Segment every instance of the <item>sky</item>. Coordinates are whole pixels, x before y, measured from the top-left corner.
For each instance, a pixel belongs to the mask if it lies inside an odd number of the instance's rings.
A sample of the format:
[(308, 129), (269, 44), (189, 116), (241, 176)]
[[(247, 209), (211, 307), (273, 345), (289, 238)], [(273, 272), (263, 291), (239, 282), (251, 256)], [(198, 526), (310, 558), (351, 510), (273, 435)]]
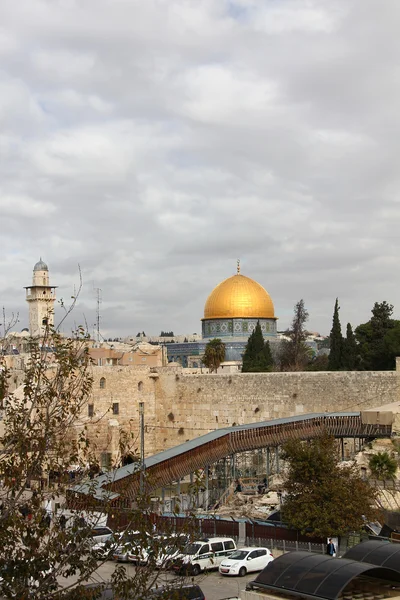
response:
[[(308, 329), (329, 334), (335, 298), (339, 297), (341, 322), (356, 325), (369, 319), (373, 302), (385, 300), (395, 305), (395, 315), (400, 319), (399, 239), (400, 139), (400, 1), (387, 0), (127, 0), (1, 0), (0, 7), (0, 302), (8, 314), (19, 313), (18, 331), (29, 324), (24, 286), (30, 285), (33, 266), (41, 256), (48, 265), (58, 296), (67, 305), (78, 288), (81, 270), (83, 286), (68, 326), (85, 322), (90, 330), (96, 322), (96, 288), (101, 289), (101, 330), (104, 337), (134, 335), (141, 330), (152, 336), (169, 329), (177, 334), (200, 332), (205, 299), (218, 283), (236, 272), (236, 259), (241, 259), (241, 272), (262, 284), (273, 298), (279, 330), (289, 326), (295, 302), (303, 298), (310, 315)], [(56, 323), (63, 316), (62, 306), (56, 304)]]

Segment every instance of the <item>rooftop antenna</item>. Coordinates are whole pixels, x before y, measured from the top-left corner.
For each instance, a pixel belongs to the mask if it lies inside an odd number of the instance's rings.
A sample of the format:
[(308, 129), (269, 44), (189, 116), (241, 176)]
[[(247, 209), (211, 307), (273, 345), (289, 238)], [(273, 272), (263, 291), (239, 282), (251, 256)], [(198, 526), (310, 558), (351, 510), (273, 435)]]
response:
[(96, 320), (96, 326), (97, 338), (97, 342), (100, 342), (100, 306), (102, 302), (102, 298), (101, 295), (102, 289), (100, 288), (95, 288), (95, 290), (97, 295), (97, 299)]

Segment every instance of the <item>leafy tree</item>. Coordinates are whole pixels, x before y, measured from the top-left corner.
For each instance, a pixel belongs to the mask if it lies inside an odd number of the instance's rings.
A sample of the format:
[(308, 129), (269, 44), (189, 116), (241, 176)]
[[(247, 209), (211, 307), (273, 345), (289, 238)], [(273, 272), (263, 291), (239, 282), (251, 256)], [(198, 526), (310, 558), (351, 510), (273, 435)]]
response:
[(280, 355), (280, 364), (282, 369), (296, 371), (304, 369), (310, 360), (312, 352), (305, 342), (307, 337), (307, 332), (304, 327), (307, 320), (308, 320), (309, 314), (304, 305), (304, 300), (302, 299), (294, 306), (294, 314), (290, 330), (287, 333), (289, 340), (284, 340), (281, 342)]
[(395, 360), (396, 356), (400, 351), (400, 321), (391, 318), (393, 311), (393, 306), (385, 301), (381, 303), (375, 303), (372, 312), (372, 316), (369, 322), (360, 325), (356, 328), (355, 333), (359, 346), (359, 351), (361, 362), (361, 368), (368, 370), (390, 370), (395, 368)]
[(283, 520), (303, 533), (312, 536), (330, 536), (343, 535), (351, 531), (360, 531), (364, 523), (364, 519), (373, 520), (377, 519), (377, 510), (374, 505), (377, 492), (366, 482), (361, 479), (356, 466), (352, 463), (339, 465), (337, 452), (334, 438), (325, 433), (318, 438), (305, 442), (291, 440), (283, 447), (283, 457), (288, 463), (288, 472), (284, 487), (285, 494), (281, 510)]
[(216, 371), (225, 358), (225, 345), (220, 338), (214, 338), (207, 343), (204, 354), (202, 358), (203, 363), (211, 372)]
[[(75, 588), (76, 584), (86, 581), (99, 566), (99, 562), (91, 551), (91, 531), (100, 516), (90, 508), (85, 508), (85, 516), (76, 511), (69, 512), (67, 524), (52, 512), (55, 494), (62, 510), (66, 510), (66, 492), (70, 484), (69, 470), (73, 467), (76, 473), (89, 477), (85, 483), (89, 492), (94, 493), (94, 474), (99, 471), (97, 455), (88, 438), (85, 422), (92, 391), (92, 367), (88, 349), (88, 336), (82, 328), (69, 339), (63, 337), (49, 325), (43, 339), (30, 341), (29, 354), (22, 387), (12, 393), (12, 373), (7, 365), (6, 356), (0, 356), (0, 404), (3, 418), (0, 422), (0, 480), (4, 483), (0, 489), (0, 571), (2, 579), (2, 595), (8, 598), (60, 600), (84, 597), (82, 591)], [(121, 600), (146, 598), (148, 588), (154, 584), (154, 560), (150, 559), (149, 566), (131, 576), (123, 569), (117, 569), (111, 578)], [(129, 529), (139, 531), (139, 547), (148, 547), (149, 498), (145, 494), (129, 499), (129, 507), (134, 500), (134, 507), (127, 514)], [(105, 499), (103, 506), (105, 514), (110, 508)], [(125, 491), (122, 487), (120, 498), (123, 503)], [(5, 335), (0, 345), (8, 343)]]
[(356, 370), (359, 361), (358, 356), (358, 350), (356, 338), (353, 332), (352, 327), (348, 322), (346, 330), (346, 337), (343, 341), (343, 346), (342, 361), (343, 369), (351, 371)]
[(381, 480), (394, 479), (397, 469), (397, 461), (386, 452), (379, 452), (370, 457), (369, 462), (369, 467), (373, 476)]
[(327, 354), (321, 354), (319, 355), (318, 355), (310, 361), (306, 368), (307, 371), (328, 371), (328, 369), (329, 359)]
[(258, 321), (255, 329), (249, 337), (243, 357), (243, 361), (242, 372), (265, 372), (270, 370), (274, 363), (269, 342), (268, 340), (264, 341), (264, 339), (259, 321)]
[(341, 326), (339, 318), (339, 311), (338, 298), (336, 298), (334, 309), (333, 320), (332, 328), (330, 334), (330, 342), (329, 365), (329, 369), (334, 371), (339, 370), (343, 367), (343, 339), (341, 331)]

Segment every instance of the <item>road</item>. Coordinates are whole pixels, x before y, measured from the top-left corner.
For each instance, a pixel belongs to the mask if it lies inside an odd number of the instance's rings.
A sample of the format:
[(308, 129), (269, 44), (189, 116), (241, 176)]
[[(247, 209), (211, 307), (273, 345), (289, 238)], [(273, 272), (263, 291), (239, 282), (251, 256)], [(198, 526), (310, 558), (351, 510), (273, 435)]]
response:
[[(228, 577), (220, 575), (218, 571), (210, 571), (192, 579), (200, 586), (208, 600), (220, 600), (230, 598), (239, 597), (240, 590), (244, 590), (247, 582), (253, 580), (257, 575), (257, 573), (253, 573), (242, 578), (229, 576)], [(115, 569), (116, 563), (112, 561), (108, 561), (99, 566), (98, 570), (93, 575), (91, 581), (104, 582), (110, 580), (111, 575)], [(172, 578), (171, 574), (161, 571), (156, 573), (158, 574), (157, 585), (161, 585)], [(128, 574), (134, 574), (135, 568), (132, 564), (124, 563)]]

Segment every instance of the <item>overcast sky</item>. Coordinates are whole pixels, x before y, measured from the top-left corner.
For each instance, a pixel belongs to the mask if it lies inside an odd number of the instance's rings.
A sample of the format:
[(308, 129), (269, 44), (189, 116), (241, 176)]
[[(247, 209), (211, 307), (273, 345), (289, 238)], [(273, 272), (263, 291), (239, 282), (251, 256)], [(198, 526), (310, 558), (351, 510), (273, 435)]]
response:
[(102, 288), (102, 330), (104, 335), (159, 334), (161, 329), (182, 333), (200, 332), (205, 300), (216, 284), (235, 273), (237, 257), (241, 259), (242, 273), (259, 281), (271, 294), (281, 330), (289, 324), (295, 302), (303, 297), (310, 314), (309, 329), (329, 334), (335, 297), (339, 296), (342, 326), (368, 321), (373, 302), (386, 300), (394, 304), (400, 319), (400, 279), (398, 273), (400, 250), (400, 68), (400, 0), (42, 0), (0, 0), (0, 305), (20, 313), (19, 330), (28, 325), (24, 286), (31, 284), (33, 266), (40, 256), (49, 264), (51, 282), (58, 287), (58, 296), (68, 300), (79, 282), (78, 263), (85, 283), (74, 316), (75, 323), (95, 324), (96, 288)]

